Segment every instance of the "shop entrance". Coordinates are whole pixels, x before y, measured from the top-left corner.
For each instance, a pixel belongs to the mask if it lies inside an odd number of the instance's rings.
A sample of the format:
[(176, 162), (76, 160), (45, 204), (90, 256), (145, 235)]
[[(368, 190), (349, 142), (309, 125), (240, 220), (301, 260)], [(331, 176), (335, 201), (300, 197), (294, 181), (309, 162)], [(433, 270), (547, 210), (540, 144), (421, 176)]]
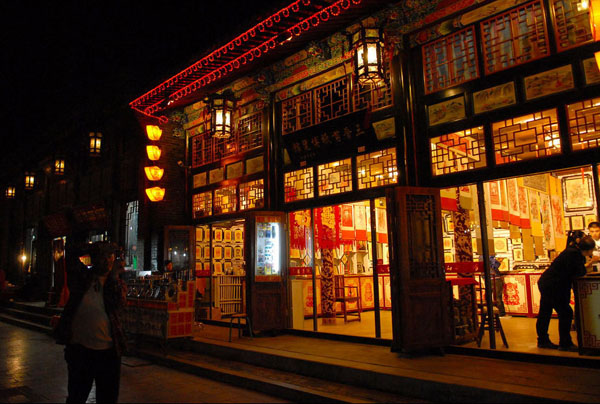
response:
[[(441, 190), (442, 204), (444, 259), (446, 263), (466, 261), (481, 262), (488, 260), (490, 268), (489, 288), (492, 295), (493, 311), (497, 314), (509, 347), (504, 346), (500, 333), (496, 333), (496, 349), (554, 355), (559, 351), (538, 348), (535, 324), (539, 308), (540, 297), (537, 282), (543, 272), (557, 255), (565, 249), (569, 230), (582, 230), (587, 233), (589, 224), (598, 220), (597, 181), (591, 166), (525, 176), (485, 182), (479, 188), (483, 193), (484, 204), (477, 203), (481, 199), (476, 185), (468, 185)], [(490, 348), (490, 339), (487, 329), (478, 340), (486, 297), (486, 279), (482, 271), (469, 274), (459, 274), (460, 277), (472, 277), (474, 282), (453, 282), (454, 308), (454, 343), (470, 347)], [(558, 343), (558, 320), (553, 318), (548, 332), (552, 341)], [(483, 257), (482, 231), (488, 236), (488, 257)], [(560, 355), (578, 356), (578, 353), (560, 352)], [(485, 217), (486, 228), (481, 227), (480, 217)], [(573, 327), (572, 340), (577, 341), (576, 331)], [(456, 274), (447, 273), (447, 279), (456, 278)], [(574, 297), (572, 293), (571, 304), (574, 309)]]
[(365, 337), (392, 339), (392, 325), (387, 216), (386, 198), (375, 199), (341, 204), (292, 212), (288, 215), (289, 225), (289, 267), (288, 288), (290, 292), (291, 318), (291, 327), (295, 329)]

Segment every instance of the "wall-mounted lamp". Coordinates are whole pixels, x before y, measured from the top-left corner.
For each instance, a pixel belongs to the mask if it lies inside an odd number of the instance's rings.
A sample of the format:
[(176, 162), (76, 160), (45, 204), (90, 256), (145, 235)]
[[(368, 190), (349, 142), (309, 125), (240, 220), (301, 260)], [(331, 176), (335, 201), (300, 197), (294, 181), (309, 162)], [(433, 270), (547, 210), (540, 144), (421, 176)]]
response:
[(377, 84), (385, 80), (385, 72), (383, 58), (383, 42), (381, 30), (378, 28), (361, 26), (360, 29), (351, 35), (351, 45), (354, 50), (354, 54), (355, 76), (358, 83), (362, 85), (369, 84)]
[(153, 125), (146, 125), (146, 131), (148, 138), (149, 139), (153, 141), (157, 141), (161, 139), (162, 131), (159, 126)]
[(157, 166), (148, 166), (144, 168), (148, 180), (153, 181), (159, 181), (162, 177), (164, 173), (164, 169), (161, 168)]
[(233, 93), (230, 91), (226, 91), (221, 94), (215, 94), (210, 99), (212, 131), (212, 136), (216, 138), (227, 138), (231, 137), (232, 131), (231, 123), (235, 101)]
[(153, 161), (156, 161), (160, 159), (161, 155), (161, 150), (158, 146), (152, 145), (148, 145), (146, 146), (147, 154), (148, 158)]
[(34, 188), (35, 184), (35, 178), (34, 174), (30, 173), (26, 173), (25, 176), (25, 189), (30, 190)]
[(7, 199), (14, 199), (15, 195), (15, 187), (10, 186), (6, 188), (5, 195)]
[(165, 189), (163, 188), (158, 187), (154, 187), (152, 188), (148, 188), (146, 189), (146, 193), (151, 202), (155, 202), (162, 201), (164, 197), (165, 193)]
[(101, 152), (102, 140), (102, 133), (98, 132), (90, 132), (89, 135), (89, 149), (90, 155), (95, 156), (99, 156)]

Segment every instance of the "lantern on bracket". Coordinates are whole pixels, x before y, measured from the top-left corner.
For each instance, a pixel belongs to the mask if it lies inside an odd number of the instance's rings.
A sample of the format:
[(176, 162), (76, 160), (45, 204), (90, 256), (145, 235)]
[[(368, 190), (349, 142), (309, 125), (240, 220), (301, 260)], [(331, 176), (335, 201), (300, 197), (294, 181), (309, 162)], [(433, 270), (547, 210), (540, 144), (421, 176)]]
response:
[(147, 154), (148, 158), (153, 161), (156, 161), (160, 159), (161, 155), (161, 150), (158, 146), (154, 145), (148, 145), (146, 146)]
[(354, 50), (354, 71), (357, 82), (362, 85), (371, 84), (377, 84), (385, 81), (385, 73), (383, 55), (383, 41), (381, 29), (374, 27), (365, 27), (361, 25), (359, 29), (351, 35), (351, 45)]
[(164, 173), (164, 169), (161, 168), (157, 166), (148, 166), (144, 168), (148, 180), (153, 181), (159, 181), (162, 177)]
[(162, 131), (159, 126), (155, 125), (146, 125), (146, 132), (149, 140), (153, 141), (157, 141), (161, 139)]
[(102, 133), (98, 132), (90, 132), (89, 135), (89, 151), (91, 156), (98, 156), (101, 154), (102, 138)]
[(10, 186), (6, 188), (6, 190), (5, 195), (7, 199), (14, 199), (15, 197), (15, 187), (11, 186)]
[(165, 190), (164, 188), (156, 187), (151, 187), (153, 188), (148, 188), (145, 190), (148, 197), (152, 202), (158, 202), (163, 200), (165, 194)]
[(35, 182), (35, 177), (33, 173), (29, 173), (29, 172), (25, 174), (25, 189), (30, 190), (34, 188)]
[(235, 104), (235, 99), (232, 91), (228, 90), (220, 94), (215, 94), (210, 97), (211, 123), (212, 137), (226, 139), (231, 137), (232, 133), (232, 124), (231, 126), (233, 112)]

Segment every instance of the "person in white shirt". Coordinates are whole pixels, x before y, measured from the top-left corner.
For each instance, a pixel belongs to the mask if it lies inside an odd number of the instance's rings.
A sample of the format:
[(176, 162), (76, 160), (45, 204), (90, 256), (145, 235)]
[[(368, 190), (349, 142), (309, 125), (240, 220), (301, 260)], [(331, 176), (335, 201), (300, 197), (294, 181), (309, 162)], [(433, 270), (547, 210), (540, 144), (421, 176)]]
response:
[(594, 272), (600, 272), (600, 222), (595, 221), (588, 224), (588, 228), (589, 234), (595, 242), (596, 246), (594, 250), (593, 255), (589, 261), (585, 266), (589, 268), (592, 267)]

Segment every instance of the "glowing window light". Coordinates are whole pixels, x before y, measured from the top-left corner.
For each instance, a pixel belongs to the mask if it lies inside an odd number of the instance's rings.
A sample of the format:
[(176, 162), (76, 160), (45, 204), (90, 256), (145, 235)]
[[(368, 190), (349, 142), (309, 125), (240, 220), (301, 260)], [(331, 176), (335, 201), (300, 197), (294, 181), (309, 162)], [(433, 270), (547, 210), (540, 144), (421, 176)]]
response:
[(30, 173), (26, 173), (25, 178), (25, 189), (27, 189), (29, 190), (34, 188), (35, 182), (35, 177), (34, 175)]
[(90, 132), (89, 135), (89, 149), (90, 155), (95, 156), (99, 156), (101, 152), (102, 140), (102, 133), (98, 132)]
[(150, 201), (155, 202), (162, 201), (164, 197), (165, 193), (165, 189), (163, 188), (158, 187), (154, 187), (152, 188), (148, 188), (145, 190), (147, 195), (150, 200)]
[(64, 174), (65, 166), (65, 160), (63, 159), (56, 159), (54, 165), (54, 173), (58, 175), (60, 175)]
[(6, 188), (6, 192), (5, 194), (6, 198), (11, 199), (13, 199), (15, 196), (15, 187), (14, 187), (11, 186)]

